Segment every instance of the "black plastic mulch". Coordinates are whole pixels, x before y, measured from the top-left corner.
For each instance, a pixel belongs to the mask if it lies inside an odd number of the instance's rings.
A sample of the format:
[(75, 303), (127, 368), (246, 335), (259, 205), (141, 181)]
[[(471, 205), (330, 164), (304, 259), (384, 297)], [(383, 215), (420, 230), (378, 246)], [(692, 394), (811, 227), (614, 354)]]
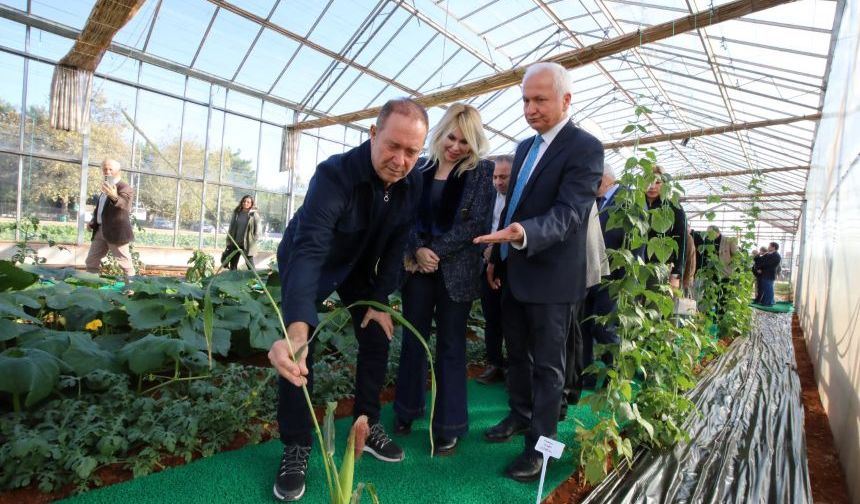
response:
[(690, 395), (702, 413), (687, 420), (691, 442), (678, 444), (672, 451), (644, 451), (638, 454), (631, 469), (624, 467), (610, 474), (583, 503), (812, 503), (804, 430), (804, 420), (800, 392), (801, 387), (791, 342), (791, 315), (758, 312), (750, 337), (736, 339), (722, 356), (710, 365)]

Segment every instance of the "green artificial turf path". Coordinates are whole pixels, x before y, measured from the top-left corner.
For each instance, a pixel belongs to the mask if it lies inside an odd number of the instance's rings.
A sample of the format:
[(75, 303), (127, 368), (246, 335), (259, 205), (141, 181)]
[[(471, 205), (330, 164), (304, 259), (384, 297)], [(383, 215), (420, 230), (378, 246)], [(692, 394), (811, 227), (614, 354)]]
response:
[[(518, 436), (507, 443), (490, 444), (483, 440), (482, 432), (503, 418), (507, 411), (507, 396), (502, 384), (483, 386), (470, 379), (468, 387), (470, 431), (458, 444), (455, 455), (430, 458), (427, 421), (416, 420), (411, 435), (393, 437), (405, 449), (406, 457), (402, 463), (383, 463), (366, 454), (358, 462), (355, 481), (375, 484), (381, 503), (455, 503), (459, 504), (498, 503), (534, 503), (539, 482), (519, 483), (503, 477), (504, 467), (523, 449), (523, 436)], [(117, 503), (135, 504), (152, 503), (273, 503), (272, 487), (282, 450), (281, 442), (276, 440), (224, 453), (123, 483), (85, 493), (63, 501), (76, 504)], [(306, 494), (300, 502), (307, 504), (320, 504), (329, 502), (324, 470), (316, 443), (312, 453)], [(566, 420), (559, 424), (559, 439), (570, 447), (577, 418), (590, 428), (597, 420), (588, 407), (571, 407)], [(570, 475), (574, 468), (571, 451), (567, 449), (562, 459), (549, 464), (544, 491), (544, 497)], [(337, 437), (338, 461), (344, 448), (351, 419), (337, 421)], [(383, 406), (382, 420), (388, 431), (392, 431), (392, 405)], [(362, 502), (370, 502), (366, 495)]]
[(770, 306), (766, 306), (753, 303), (752, 302), (751, 306), (757, 309), (768, 312), (777, 313), (790, 313), (794, 311), (793, 303), (783, 302), (777, 302)]

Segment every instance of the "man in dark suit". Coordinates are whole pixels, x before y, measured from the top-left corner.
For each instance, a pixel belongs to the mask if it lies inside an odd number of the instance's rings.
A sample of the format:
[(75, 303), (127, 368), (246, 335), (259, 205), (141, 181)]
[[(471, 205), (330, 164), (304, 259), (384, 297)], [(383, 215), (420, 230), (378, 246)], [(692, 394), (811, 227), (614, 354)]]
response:
[[(318, 323), (317, 305), (336, 290), (345, 306), (363, 299), (386, 304), (397, 285), (403, 265), (404, 251), (422, 192), (422, 174), (412, 171), (422, 149), (428, 128), (427, 114), (423, 107), (408, 98), (386, 102), (370, 132), (370, 140), (342, 154), (333, 156), (320, 164), (310, 182), (304, 203), (289, 223), (277, 253), (282, 286), (282, 312), (289, 339), (275, 342), (269, 353), (270, 361), (280, 374), (278, 416), (281, 439), (285, 447), (273, 491), (275, 498), (285, 501), (298, 500), (304, 494), (306, 470), (312, 442), (312, 422), (301, 385), (313, 386), (313, 341), (305, 351), (299, 352)], [(354, 416), (367, 415), (371, 429), (364, 450), (382, 461), (397, 462), (404, 458), (403, 450), (388, 437), (379, 421), (380, 405), (379, 395), (386, 376), (389, 344), (394, 329), (390, 314), (364, 307), (351, 310), (358, 347)]]
[(135, 193), (131, 186), (120, 180), (121, 166), (117, 160), (107, 159), (102, 162), (102, 170), (104, 177), (91, 221), (87, 223), (87, 228), (92, 230), (91, 244), (85, 262), (87, 271), (97, 274), (100, 270), (101, 261), (110, 251), (126, 275), (126, 280), (135, 274), (129, 245), (134, 239), (129, 213)]
[(506, 476), (519, 481), (531, 481), (539, 477), (543, 459), (534, 447), (540, 436), (555, 437), (565, 376), (565, 346), (569, 328), (573, 318), (572, 307), (585, 297), (586, 255), (586, 223), (603, 169), (604, 155), (601, 141), (570, 123), (567, 112), (571, 100), (570, 79), (565, 68), (553, 63), (538, 63), (527, 68), (523, 81), (523, 102), (525, 119), (538, 135), (521, 143), (516, 152), (506, 206), (498, 231), (476, 239), (476, 243), (495, 243), (487, 275), (492, 285), (502, 289), (503, 329), (508, 355), (507, 383), (510, 411), (506, 418), (484, 433), (490, 442), (508, 441), (514, 434), (526, 432), (524, 450), (505, 470)]
[[(499, 289), (492, 289), (489, 283), (485, 281), (486, 265), (482, 272), (482, 284), (481, 304), (485, 322), (484, 335), (486, 350), (487, 367), (483, 373), (476, 378), (477, 383), (486, 384), (503, 381), (506, 364), (504, 358), (503, 347), (501, 298)], [(497, 230), (508, 189), (513, 159), (512, 155), (501, 155), (494, 159), (493, 183), (496, 193), (494, 204), (491, 230)], [(487, 246), (484, 250), (484, 256), (485, 262), (489, 262), (492, 246)]]

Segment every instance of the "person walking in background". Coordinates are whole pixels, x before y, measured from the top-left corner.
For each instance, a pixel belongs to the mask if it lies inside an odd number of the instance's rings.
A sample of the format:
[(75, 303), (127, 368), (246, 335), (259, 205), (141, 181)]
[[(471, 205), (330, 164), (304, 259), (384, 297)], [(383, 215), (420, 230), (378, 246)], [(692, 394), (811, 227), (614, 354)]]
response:
[[(401, 278), (404, 253), (422, 194), (422, 175), (412, 170), (423, 147), (428, 128), (427, 111), (414, 100), (404, 98), (387, 101), (370, 130), (370, 139), (359, 146), (331, 157), (319, 165), (309, 184), (304, 202), (289, 223), (277, 252), (282, 298), (282, 313), (289, 340), (280, 339), (271, 346), (268, 358), (279, 374), (278, 426), (284, 449), (273, 489), (274, 498), (284, 501), (296, 501), (304, 495), (306, 475), (311, 448), (313, 422), (301, 386), (305, 384), (313, 394), (313, 360), (315, 340), (307, 341), (318, 323), (317, 305), (336, 290), (346, 307), (363, 299), (385, 304)], [(403, 461), (404, 451), (386, 433), (380, 421), (380, 394), (387, 372), (389, 345), (394, 332), (391, 315), (373, 308), (355, 307), (350, 310), (358, 346), (353, 413), (356, 418), (366, 414), (371, 431), (363, 449), (379, 460), (393, 462)], [(303, 353), (292, 355), (297, 352), (307, 343)]]
[(104, 179), (100, 187), (100, 194), (91, 221), (87, 223), (87, 228), (92, 230), (91, 244), (85, 262), (87, 272), (99, 273), (102, 259), (110, 252), (124, 272), (127, 284), (130, 277), (136, 275), (131, 255), (130, 244), (134, 239), (134, 235), (129, 214), (134, 196), (133, 188), (121, 180), (121, 163), (112, 159), (107, 159), (102, 162), (102, 171)]
[(506, 476), (517, 481), (533, 481), (541, 475), (542, 457), (534, 448), (540, 436), (555, 437), (565, 377), (566, 341), (576, 305), (584, 299), (586, 288), (586, 230), (588, 214), (595, 203), (595, 195), (604, 166), (604, 150), (600, 141), (571, 122), (568, 116), (572, 95), (570, 77), (566, 69), (556, 63), (537, 63), (526, 68), (522, 87), (524, 118), (537, 135), (520, 143), (517, 148), (511, 177), (515, 182), (507, 196), (498, 231), (475, 239), (476, 243), (495, 243), (486, 277), (494, 289), (502, 289), (503, 329), (508, 355), (507, 387), (509, 394), (509, 415), (484, 433), (488, 442), (505, 442), (518, 433), (526, 433), (523, 451), (505, 469)]
[[(667, 261), (670, 266), (670, 277), (669, 282), (670, 286), (676, 289), (680, 289), (686, 263), (687, 235), (686, 225), (687, 221), (685, 213), (682, 207), (669, 202), (668, 204), (674, 213), (673, 225), (663, 234), (674, 239), (677, 245), (677, 250), (673, 251)], [(646, 191), (646, 202), (648, 210), (653, 210), (662, 207), (664, 203), (661, 195), (664, 172), (661, 166), (655, 166), (654, 170), (655, 180)], [(654, 229), (650, 229), (648, 235), (649, 240), (660, 235)], [(655, 255), (645, 260), (653, 263), (658, 263), (659, 259)], [(654, 280), (649, 280), (649, 284), (653, 284)]]
[(760, 256), (760, 260), (758, 264), (758, 270), (760, 275), (761, 293), (759, 304), (766, 306), (772, 306), (774, 303), (774, 284), (781, 265), (781, 257), (778, 252), (779, 246), (776, 242), (770, 242), (766, 253)]
[[(488, 245), (484, 249), (484, 259), (485, 263), (481, 273), (481, 304), (485, 322), (484, 333), (487, 367), (476, 379), (477, 383), (488, 384), (503, 381), (506, 367), (503, 350), (502, 319), (500, 290), (493, 290), (485, 280), (486, 276), (486, 266), (490, 258), (492, 246)], [(502, 155), (494, 158), (493, 185), (496, 191), (490, 230), (496, 230), (505, 204), (505, 197), (508, 191), (510, 175), (513, 159), (513, 155)]]
[[(493, 165), (480, 157), (488, 148), (479, 111), (472, 106), (456, 103), (450, 106), (430, 136), (429, 159), (420, 162), (423, 187), (417, 218), (405, 256), (406, 282), (402, 288), (403, 314), (423, 336), (429, 337), (434, 319), (436, 330), (436, 354), (435, 371), (437, 391), (433, 429), (435, 455), (445, 455), (453, 452), (460, 438), (468, 429), (466, 390), (466, 326), (472, 303), (480, 294), (481, 249), (471, 241), (489, 229), (494, 192), (491, 183)], [(424, 348), (415, 338), (403, 337), (394, 400), (396, 434), (409, 434), (413, 420), (425, 414), (428, 365)]]
[[(244, 195), (233, 212), (228, 231), (227, 245), (222, 257), (222, 263), (232, 270), (236, 270), (243, 252), (246, 258), (246, 264), (249, 270), (255, 268), (254, 257), (257, 250), (257, 244), (261, 228), (261, 219), (252, 196)], [(236, 249), (237, 244), (242, 253)]]

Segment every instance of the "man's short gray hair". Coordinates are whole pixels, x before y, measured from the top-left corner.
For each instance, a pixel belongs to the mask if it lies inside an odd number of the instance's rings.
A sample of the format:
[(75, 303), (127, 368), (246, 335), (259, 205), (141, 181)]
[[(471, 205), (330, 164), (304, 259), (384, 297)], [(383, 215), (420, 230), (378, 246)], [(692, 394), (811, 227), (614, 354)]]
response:
[(606, 176), (613, 178), (611, 179), (616, 179), (616, 175), (614, 169), (609, 163), (605, 163), (604, 166), (603, 175)]
[(531, 65), (527, 68), (523, 77), (523, 83), (531, 75), (545, 71), (552, 72), (554, 87), (560, 96), (567, 94), (572, 94), (572, 84), (567, 70), (559, 64), (550, 62), (540, 62)]

